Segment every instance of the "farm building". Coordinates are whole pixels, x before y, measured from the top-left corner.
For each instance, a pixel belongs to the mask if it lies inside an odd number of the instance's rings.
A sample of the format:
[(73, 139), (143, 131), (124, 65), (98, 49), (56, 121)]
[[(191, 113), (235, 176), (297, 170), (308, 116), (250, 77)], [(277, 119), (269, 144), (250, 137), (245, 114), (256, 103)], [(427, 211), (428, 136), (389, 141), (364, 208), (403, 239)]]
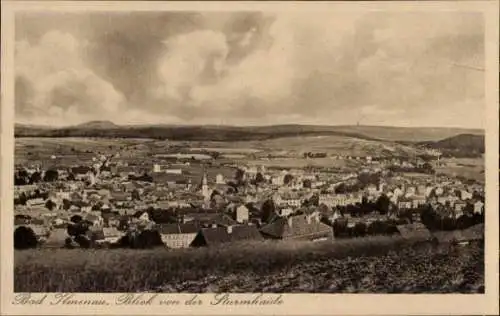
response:
[(248, 222), (249, 218), (249, 212), (248, 208), (244, 205), (240, 205), (237, 209), (236, 207), (236, 221), (239, 223)]
[(167, 247), (172, 248), (185, 248), (189, 247), (195, 238), (200, 228), (195, 224), (191, 223), (187, 223), (185, 224), (166, 224), (158, 225), (157, 228), (161, 236), (162, 241)]
[(233, 219), (226, 214), (207, 211), (207, 212), (188, 213), (182, 214), (183, 222), (194, 222), (199, 223), (200, 226), (206, 227), (210, 227), (214, 225), (217, 226), (226, 226), (237, 225), (238, 223)]
[(94, 228), (88, 231), (87, 235), (90, 239), (99, 244), (100, 243), (116, 243), (123, 235), (124, 234), (114, 227), (106, 227), (104, 228)]
[(28, 227), (31, 228), (38, 240), (45, 240), (47, 237), (49, 233), (48, 229), (45, 226), (41, 225), (30, 225), (26, 227)]
[(329, 239), (333, 239), (333, 228), (319, 221), (319, 216), (301, 215), (293, 216), (286, 218), (280, 218), (261, 228), (261, 232), (265, 237), (273, 239), (301, 239), (310, 240)]
[(196, 247), (215, 246), (228, 243), (247, 241), (261, 241), (264, 239), (255, 226), (251, 225), (236, 225), (238, 226), (217, 227), (207, 228), (203, 228), (200, 230), (191, 244), (192, 247)]

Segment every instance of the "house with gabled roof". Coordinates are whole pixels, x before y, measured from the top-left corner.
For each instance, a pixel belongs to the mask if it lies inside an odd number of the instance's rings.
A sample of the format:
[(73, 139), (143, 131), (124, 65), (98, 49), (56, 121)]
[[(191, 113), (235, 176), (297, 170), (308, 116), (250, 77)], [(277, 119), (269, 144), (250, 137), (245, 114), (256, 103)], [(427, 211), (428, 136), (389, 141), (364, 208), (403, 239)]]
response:
[(260, 230), (264, 237), (271, 239), (276, 239), (287, 240), (291, 239), (298, 240), (309, 240), (332, 239), (334, 238), (333, 232), (333, 228), (321, 222), (319, 216), (315, 215), (301, 215), (291, 216), (287, 218), (280, 218), (264, 226)]
[(218, 246), (224, 244), (235, 243), (247, 241), (263, 241), (264, 239), (255, 225), (239, 225), (233, 226), (231, 225), (226, 227), (219, 227), (201, 228), (191, 244), (192, 247)]
[(195, 223), (182, 223), (180, 224), (160, 224), (155, 227), (160, 234), (163, 243), (169, 248), (188, 248), (191, 244), (201, 228)]
[(47, 227), (40, 225), (35, 225), (31, 224), (26, 227), (28, 227), (32, 230), (36, 237), (39, 241), (45, 241), (49, 234), (49, 231)]

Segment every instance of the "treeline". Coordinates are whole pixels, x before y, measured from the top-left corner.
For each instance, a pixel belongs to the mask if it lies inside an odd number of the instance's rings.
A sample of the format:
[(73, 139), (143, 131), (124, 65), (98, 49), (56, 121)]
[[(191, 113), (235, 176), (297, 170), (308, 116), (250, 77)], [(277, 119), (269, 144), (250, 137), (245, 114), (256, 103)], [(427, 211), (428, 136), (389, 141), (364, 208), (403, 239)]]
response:
[(482, 155), (485, 151), (485, 139), (484, 135), (465, 134), (461, 134), (456, 136), (451, 137), (435, 142), (422, 142), (418, 144), (425, 146), (424, 147), (436, 149), (440, 150), (444, 157), (470, 158), (474, 158)]
[(54, 169), (49, 169), (43, 173), (40, 171), (36, 171), (30, 174), (25, 169), (21, 169), (16, 171), (14, 175), (14, 185), (29, 185), (38, 183), (43, 182), (54, 182), (58, 180), (59, 176), (58, 171)]
[(16, 126), (15, 131), (15, 137), (91, 137), (114, 138), (146, 138), (193, 141), (239, 141), (262, 140), (286, 137), (309, 136), (325, 136), (332, 135), (359, 138), (369, 140), (378, 140), (365, 135), (333, 130), (329, 127), (321, 127), (299, 126), (291, 125), (289, 126), (253, 127), (231, 127), (187, 126), (159, 126), (137, 127), (121, 127), (101, 129), (93, 129), (73, 127), (56, 129), (44, 129), (28, 128), (20, 126)]
[(397, 225), (407, 224), (408, 222), (401, 219), (399, 220), (392, 220), (382, 221), (378, 220), (370, 223), (358, 222), (353, 227), (348, 226), (348, 221), (344, 219), (345, 220), (337, 220), (332, 224), (333, 228), (334, 234), (336, 238), (349, 238), (370, 236), (385, 235), (389, 235), (398, 234), (399, 232), (397, 228)]
[(484, 213), (475, 213), (468, 210), (462, 215), (457, 218), (451, 217), (443, 217), (435, 210), (431, 206), (427, 206), (420, 214), (420, 218), (422, 223), (431, 231), (450, 231), (458, 229), (465, 229), (474, 225), (484, 223)]
[(327, 157), (327, 154), (323, 152), (314, 153), (312, 152), (307, 152), (303, 154), (304, 158), (323, 158)]
[[(68, 236), (64, 241), (64, 245), (60, 248), (72, 249), (77, 248), (81, 248), (85, 249), (106, 247), (113, 248), (121, 248), (144, 249), (156, 247), (160, 246), (164, 246), (159, 231), (152, 229), (145, 229), (141, 231), (129, 231), (115, 243), (98, 243), (97, 234), (89, 230), (93, 223), (82, 220), (81, 222), (69, 224), (67, 228)], [(42, 244), (31, 227), (27, 226), (18, 226), (14, 232), (14, 248), (18, 250), (29, 249), (36, 248)]]
[(433, 167), (429, 163), (425, 163), (421, 166), (411, 167), (406, 167), (393, 165), (388, 167), (388, 170), (392, 172), (411, 172), (427, 174), (435, 174), (435, 171)]

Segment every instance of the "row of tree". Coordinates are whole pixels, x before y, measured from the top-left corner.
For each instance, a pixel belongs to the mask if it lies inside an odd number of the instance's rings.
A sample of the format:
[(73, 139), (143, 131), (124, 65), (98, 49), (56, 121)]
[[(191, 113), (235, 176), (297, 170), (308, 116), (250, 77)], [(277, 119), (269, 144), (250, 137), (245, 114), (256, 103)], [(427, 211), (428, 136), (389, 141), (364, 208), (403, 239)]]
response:
[(42, 182), (56, 182), (59, 178), (59, 174), (57, 170), (53, 169), (48, 170), (43, 173), (39, 171), (36, 171), (30, 174), (24, 169), (19, 169), (14, 175), (14, 185), (27, 185), (34, 184)]
[[(116, 243), (108, 245), (112, 248), (130, 248), (139, 249), (150, 248), (164, 245), (161, 239), (160, 233), (156, 230), (143, 230), (141, 231), (131, 231), (126, 234)], [(68, 235), (61, 247), (68, 248), (93, 248), (99, 246), (92, 234), (89, 234), (89, 230), (91, 223), (84, 221), (68, 225), (67, 231)], [(32, 228), (28, 226), (19, 226), (14, 232), (14, 248), (18, 250), (29, 249), (38, 247), (40, 243)]]
[(476, 213), (468, 211), (463, 214), (457, 218), (451, 217), (443, 217), (435, 210), (429, 205), (423, 209), (420, 215), (421, 222), (431, 231), (444, 230), (448, 231), (452, 230), (461, 229), (465, 229), (472, 226), (477, 224), (484, 223), (484, 213)]

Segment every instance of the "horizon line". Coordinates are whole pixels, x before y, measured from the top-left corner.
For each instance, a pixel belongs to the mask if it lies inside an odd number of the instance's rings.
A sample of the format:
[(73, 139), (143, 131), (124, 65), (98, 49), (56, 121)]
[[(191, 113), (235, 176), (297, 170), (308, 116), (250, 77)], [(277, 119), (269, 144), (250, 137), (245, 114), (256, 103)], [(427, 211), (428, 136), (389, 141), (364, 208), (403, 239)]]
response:
[(118, 127), (129, 127), (152, 126), (190, 127), (201, 126), (234, 127), (240, 127), (244, 128), (259, 127), (288, 126), (307, 126), (330, 127), (375, 127), (398, 128), (406, 128), (410, 129), (414, 128), (437, 129), (458, 129), (481, 130), (485, 131), (485, 127), (474, 127), (452, 126), (427, 126), (417, 125), (413, 126), (391, 125), (363, 124), (358, 124), (354, 123), (350, 124), (331, 124), (309, 123), (281, 123), (273, 124), (251, 125), (242, 125), (198, 123), (197, 124), (183, 123), (123, 123), (118, 124), (109, 120), (91, 120), (84, 122), (75, 124), (58, 126), (45, 124), (33, 124), (21, 122), (14, 122), (14, 125), (18, 125), (38, 127), (57, 129), (76, 127), (87, 124), (100, 122), (105, 123), (109, 123), (117, 126)]

